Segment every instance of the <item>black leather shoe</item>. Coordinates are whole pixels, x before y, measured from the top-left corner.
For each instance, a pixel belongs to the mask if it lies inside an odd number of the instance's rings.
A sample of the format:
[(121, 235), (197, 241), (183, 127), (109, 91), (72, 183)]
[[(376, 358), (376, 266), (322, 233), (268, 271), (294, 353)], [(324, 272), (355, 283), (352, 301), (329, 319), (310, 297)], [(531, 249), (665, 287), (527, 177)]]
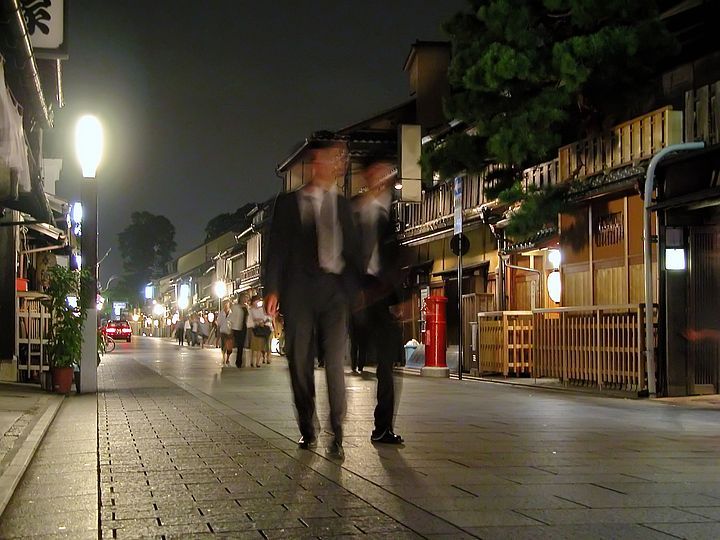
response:
[(374, 431), (371, 435), (371, 440), (373, 443), (394, 444), (402, 444), (404, 441), (402, 437), (396, 434), (390, 429), (387, 429), (381, 432)]
[(329, 457), (339, 459), (344, 459), (345, 455), (343, 447), (341, 442), (335, 439), (330, 446), (326, 448), (326, 453)]
[(301, 449), (307, 449), (305, 450), (316, 448), (318, 443), (317, 442), (317, 438), (314, 437), (312, 438), (301, 436), (298, 442), (298, 447)]

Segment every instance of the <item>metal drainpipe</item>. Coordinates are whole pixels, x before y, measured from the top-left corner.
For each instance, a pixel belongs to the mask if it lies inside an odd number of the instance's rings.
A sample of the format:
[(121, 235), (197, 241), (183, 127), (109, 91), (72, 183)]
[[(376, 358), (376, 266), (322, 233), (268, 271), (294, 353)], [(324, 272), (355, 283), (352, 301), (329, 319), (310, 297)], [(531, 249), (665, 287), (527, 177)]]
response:
[(3, 0), (3, 13), (9, 24), (14, 40), (20, 43), (19, 57), (16, 59), (16, 63), (22, 71), (25, 84), (32, 88), (34, 100), (40, 114), (45, 127), (52, 127), (52, 118), (43, 94), (37, 63), (33, 54), (32, 47), (23, 15), (18, 0)]
[[(511, 264), (505, 262), (504, 266), (508, 268), (535, 273), (539, 276), (538, 284), (538, 288), (537, 295), (542, 299), (543, 284), (542, 283), (543, 271), (537, 269), (526, 267), (519, 266)], [(539, 300), (535, 297), (535, 301)]]
[(658, 164), (669, 154), (685, 151), (700, 150), (705, 147), (705, 142), (691, 142), (672, 145), (661, 150), (652, 157), (647, 169), (644, 190), (643, 237), (644, 273), (645, 303), (645, 329), (646, 351), (646, 364), (648, 384), (648, 392), (650, 396), (656, 396), (655, 360), (654, 353), (652, 273), (651, 259), (650, 214), (649, 208), (652, 201), (652, 194), (654, 189), (655, 173)]

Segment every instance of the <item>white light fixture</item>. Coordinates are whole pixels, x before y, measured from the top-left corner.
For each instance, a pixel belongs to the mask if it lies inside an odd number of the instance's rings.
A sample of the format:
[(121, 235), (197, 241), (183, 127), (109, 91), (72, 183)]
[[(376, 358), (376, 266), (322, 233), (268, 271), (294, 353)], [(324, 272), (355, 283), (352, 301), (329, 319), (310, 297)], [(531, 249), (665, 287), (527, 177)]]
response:
[(182, 284), (180, 287), (179, 296), (177, 302), (178, 307), (181, 309), (185, 309), (189, 306), (190, 300), (189, 301), (190, 295), (190, 288), (189, 284)]
[(560, 271), (554, 269), (547, 277), (547, 287), (548, 295), (552, 301), (556, 303), (560, 303), (561, 299), (561, 294), (562, 288)]
[(179, 319), (179, 314), (176, 312), (175, 312), (172, 317), (171, 322), (173, 324), (177, 323)]
[(552, 265), (555, 270), (559, 269), (562, 259), (560, 250), (556, 249), (552, 249), (548, 251), (547, 256), (548, 260)]
[(214, 313), (213, 312), (209, 312), (207, 318), (208, 318), (208, 322), (212, 323), (214, 321), (215, 317)]
[(75, 296), (68, 296), (66, 300), (68, 305), (74, 309), (77, 309), (78, 305), (78, 298)]
[(75, 255), (76, 265), (78, 269), (82, 268), (82, 257), (79, 253)]
[(133, 314), (132, 318), (134, 322), (138, 322), (139, 320), (139, 316), (136, 312), (135, 314)]
[(165, 309), (164, 305), (160, 304), (155, 304), (153, 307), (153, 313), (154, 315), (159, 317), (165, 314)]
[(227, 287), (224, 281), (217, 281), (214, 286), (214, 290), (215, 294), (218, 298), (222, 298), (226, 296), (227, 292)]
[(83, 214), (82, 202), (76, 202), (72, 205), (71, 218), (74, 224), (79, 224), (82, 222)]
[(686, 270), (686, 264), (685, 249), (681, 248), (665, 248), (665, 266), (666, 270)]
[(76, 126), (75, 137), (75, 144), (78, 160), (81, 166), (82, 172), (84, 178), (95, 178), (97, 168), (100, 162), (103, 148), (103, 134), (102, 127), (98, 119), (91, 115), (86, 115), (80, 118)]
[(145, 288), (145, 299), (152, 299), (154, 295), (154, 287), (151, 285), (147, 285)]
[(397, 190), (402, 190), (402, 182), (399, 178), (398, 181), (397, 179), (394, 185), (394, 188)]

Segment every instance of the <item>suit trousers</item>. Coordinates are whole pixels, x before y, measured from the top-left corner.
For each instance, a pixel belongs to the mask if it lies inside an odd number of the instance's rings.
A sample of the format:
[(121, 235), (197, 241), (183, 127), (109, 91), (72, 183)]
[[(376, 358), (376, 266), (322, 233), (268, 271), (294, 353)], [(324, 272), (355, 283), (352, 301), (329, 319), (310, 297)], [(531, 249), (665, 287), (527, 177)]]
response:
[(348, 300), (340, 276), (332, 274), (319, 274), (307, 277), (302, 295), (293, 295), (293, 300), (282, 306), (285, 323), (286, 351), (299, 429), (303, 437), (310, 439), (315, 438), (315, 394), (313, 349), (316, 341), (320, 362), (324, 362), (330, 409), (330, 424), (337, 440), (342, 441), (342, 424), (346, 410), (344, 371), (343, 364), (346, 352), (348, 335)]
[[(364, 328), (361, 334), (366, 343), (359, 344), (360, 349), (366, 351), (370, 350), (374, 351), (377, 365), (377, 404), (374, 412), (375, 430), (381, 432), (387, 429), (393, 430), (393, 425), (395, 406), (395, 387), (393, 377), (393, 367), (399, 353), (398, 348), (400, 341), (400, 329), (397, 322), (390, 312), (390, 303), (388, 297), (381, 297), (376, 299), (364, 309), (361, 318), (364, 324)], [(366, 279), (366, 284), (370, 284), (369, 290), (373, 290), (373, 278), (369, 276)]]
[(234, 343), (237, 348), (236, 357), (235, 363), (238, 368), (242, 367), (243, 355), (245, 344), (246, 339), (247, 327), (241, 330), (233, 330)]

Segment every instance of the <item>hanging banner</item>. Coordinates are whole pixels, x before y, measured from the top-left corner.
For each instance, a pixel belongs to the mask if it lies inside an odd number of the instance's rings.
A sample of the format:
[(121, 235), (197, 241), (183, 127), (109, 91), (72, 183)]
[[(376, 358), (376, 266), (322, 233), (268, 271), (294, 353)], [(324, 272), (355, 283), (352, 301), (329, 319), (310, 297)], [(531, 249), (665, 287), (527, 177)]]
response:
[(463, 209), (462, 201), (463, 183), (463, 178), (459, 176), (454, 178), (454, 187), (453, 191), (454, 195), (454, 234), (458, 235), (462, 233)]

